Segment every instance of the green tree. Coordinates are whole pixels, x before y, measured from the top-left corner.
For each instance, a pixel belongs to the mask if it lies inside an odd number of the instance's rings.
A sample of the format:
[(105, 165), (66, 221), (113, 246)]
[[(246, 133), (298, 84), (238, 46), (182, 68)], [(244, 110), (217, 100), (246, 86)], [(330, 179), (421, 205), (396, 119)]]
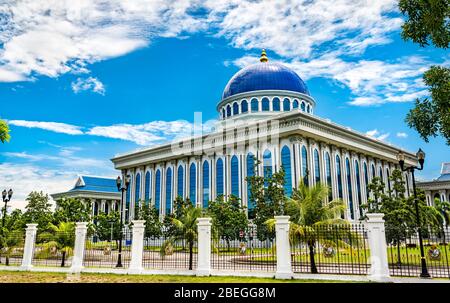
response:
[(6, 122), (6, 121), (0, 119), (0, 140), (2, 143), (9, 142), (10, 138), (10, 130), (8, 125)]
[(437, 210), (440, 214), (441, 213), (443, 218), (445, 222), (443, 223), (447, 226), (449, 226), (450, 224), (450, 202), (445, 201), (441, 201), (440, 199), (435, 198), (434, 201), (434, 206)]
[(181, 216), (177, 218), (173, 217), (170, 219), (176, 228), (177, 232), (174, 236), (165, 241), (162, 246), (160, 252), (162, 256), (165, 256), (168, 250), (168, 247), (173, 247), (174, 243), (178, 241), (185, 241), (188, 243), (189, 253), (189, 270), (192, 270), (193, 254), (193, 249), (195, 242), (197, 238), (197, 220), (202, 214), (202, 209), (195, 207), (191, 204), (187, 205), (189, 206), (181, 208)]
[(39, 237), (39, 242), (43, 242), (43, 249), (42, 253), (53, 254), (58, 252), (62, 253), (61, 267), (64, 267), (66, 258), (72, 255), (75, 242), (75, 224), (72, 222), (60, 222), (57, 226), (51, 223), (48, 224), (47, 232), (42, 233)]
[(32, 191), (26, 199), (27, 203), (25, 207), (24, 219), (25, 223), (34, 223), (38, 224), (38, 231), (41, 230), (46, 229), (48, 224), (51, 222), (52, 218), (51, 205), (48, 195), (42, 192)]
[(116, 241), (116, 248), (119, 244), (120, 234), (120, 211), (114, 211), (107, 214), (101, 211), (95, 218), (96, 223), (94, 226), (95, 235), (99, 238), (100, 241)]
[[(305, 241), (309, 249), (310, 267), (312, 273), (318, 273), (315, 261), (315, 248), (316, 242), (321, 242), (325, 244), (334, 244), (334, 242), (349, 236), (353, 236), (345, 225), (349, 226), (347, 221), (340, 218), (340, 214), (345, 210), (345, 203), (341, 200), (335, 200), (325, 203), (328, 193), (328, 186), (321, 183), (318, 183), (310, 187), (306, 185), (301, 181), (298, 188), (293, 190), (292, 198), (288, 199), (286, 205), (286, 214), (290, 216), (291, 225), (290, 230), (290, 234), (291, 242), (295, 244), (301, 241)], [(275, 220), (271, 219), (265, 223), (272, 229), (274, 228)], [(328, 228), (330, 230), (323, 230)]]
[(24, 242), (24, 238), (23, 231), (21, 230), (15, 230), (4, 228), (3, 228), (1, 233), (0, 234), (0, 248), (2, 253), (5, 257), (5, 265), (8, 266), (9, 264), (9, 259), (13, 253), (16, 248), (19, 247), (23, 246)]
[(234, 240), (239, 238), (239, 230), (246, 231), (248, 226), (248, 221), (245, 209), (240, 203), (240, 199), (233, 195), (230, 195), (228, 200), (224, 201), (223, 196), (218, 197), (216, 201), (211, 201), (206, 212), (211, 216), (214, 230), (217, 234), (227, 242), (228, 251), (230, 248), (230, 241)]
[(90, 201), (83, 202), (77, 198), (63, 198), (56, 201), (56, 209), (53, 215), (53, 220), (56, 225), (62, 222), (91, 222), (91, 205)]
[[(405, 120), (409, 127), (414, 128), (427, 143), (430, 137), (435, 137), (440, 134), (446, 139), (448, 145), (450, 145), (450, 69), (446, 67), (436, 66), (432, 66), (429, 70), (424, 73), (423, 79), (425, 83), (429, 88), (431, 98), (416, 99), (415, 107), (409, 111)], [(406, 17), (405, 23), (402, 26), (402, 38), (407, 41), (409, 40), (423, 47), (433, 44), (435, 47), (448, 49), (450, 41), (450, 1), (446, 0), (399, 0), (399, 6), (400, 10)]]
[(163, 224), (159, 219), (159, 211), (153, 206), (149, 206), (142, 202), (141, 207), (137, 209), (136, 217), (140, 220), (145, 220), (145, 237), (149, 237), (156, 238), (162, 235), (162, 228)]
[[(266, 173), (264, 177), (256, 174), (253, 176), (245, 177), (249, 185), (250, 193), (250, 201), (254, 201), (256, 205), (254, 211), (255, 216), (253, 220), (257, 227), (257, 236), (259, 240), (273, 239), (275, 235), (274, 231), (269, 229), (265, 222), (273, 217), (284, 213), (284, 205), (286, 202), (286, 198), (284, 190), (284, 177), (285, 173), (282, 167), (277, 173)], [(255, 172), (260, 161), (256, 159), (255, 164)]]

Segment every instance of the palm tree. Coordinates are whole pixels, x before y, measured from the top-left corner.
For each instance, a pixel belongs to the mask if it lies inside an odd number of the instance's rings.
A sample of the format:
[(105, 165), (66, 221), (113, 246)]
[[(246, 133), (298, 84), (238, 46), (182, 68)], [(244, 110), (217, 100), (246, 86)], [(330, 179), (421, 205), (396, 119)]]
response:
[(5, 228), (1, 234), (0, 237), (1, 245), (3, 254), (4, 254), (6, 259), (5, 264), (7, 267), (9, 264), (9, 259), (15, 248), (18, 247), (23, 246), (24, 243), (24, 239), (23, 235), (24, 234), (19, 231), (13, 230), (8, 230)]
[[(293, 191), (292, 198), (287, 199), (286, 206), (286, 214), (290, 216), (290, 240), (292, 244), (306, 243), (309, 249), (309, 253), (311, 273), (318, 273), (315, 261), (315, 253), (314, 249), (317, 241), (328, 245), (332, 245), (349, 235), (349, 228), (336, 228), (339, 226), (348, 226), (348, 222), (340, 217), (345, 209), (345, 205), (342, 200), (334, 200), (324, 204), (324, 202), (328, 195), (328, 186), (319, 183), (313, 186), (309, 187), (301, 181), (298, 188)], [(265, 222), (270, 228), (274, 229), (275, 220), (271, 219)], [(341, 243), (345, 246), (347, 244)]]
[(190, 205), (182, 209), (180, 218), (169, 218), (174, 225), (178, 231), (175, 236), (171, 237), (163, 243), (160, 253), (164, 257), (170, 249), (167, 248), (177, 241), (187, 240), (189, 248), (189, 270), (192, 270), (193, 254), (193, 250), (194, 244), (197, 238), (197, 219), (202, 215), (202, 210), (191, 205)]
[(0, 140), (2, 143), (9, 142), (10, 138), (10, 133), (9, 135), (10, 130), (6, 121), (2, 120), (0, 120)]
[(45, 243), (43, 244), (44, 252), (49, 253), (54, 253), (61, 252), (62, 256), (61, 267), (65, 267), (65, 258), (73, 254), (73, 249), (75, 241), (75, 226), (73, 222), (60, 222), (58, 226), (50, 223), (48, 227), (49, 231), (41, 234), (41, 239), (43, 239)]

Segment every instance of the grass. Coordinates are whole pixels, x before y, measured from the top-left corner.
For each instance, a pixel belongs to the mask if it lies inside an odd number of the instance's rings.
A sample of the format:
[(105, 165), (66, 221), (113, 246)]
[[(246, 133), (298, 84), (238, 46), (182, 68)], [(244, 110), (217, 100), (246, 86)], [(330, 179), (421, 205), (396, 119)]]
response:
[(90, 273), (72, 274), (60, 273), (38, 272), (1, 271), (0, 272), (0, 283), (339, 283), (343, 281), (325, 280), (278, 280), (271, 278), (237, 277), (228, 276), (222, 277), (205, 277), (169, 275), (127, 275)]

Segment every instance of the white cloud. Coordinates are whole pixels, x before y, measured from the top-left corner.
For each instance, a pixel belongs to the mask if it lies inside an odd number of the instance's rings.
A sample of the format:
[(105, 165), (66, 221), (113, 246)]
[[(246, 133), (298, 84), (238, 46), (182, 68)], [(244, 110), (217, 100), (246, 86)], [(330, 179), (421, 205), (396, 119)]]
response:
[(87, 91), (91, 90), (99, 94), (104, 95), (105, 91), (105, 90), (104, 86), (102, 82), (96, 78), (92, 77), (89, 77), (85, 79), (79, 78), (77, 78), (77, 80), (71, 83), (72, 90), (76, 93), (78, 93), (82, 91)]
[(67, 134), (72, 135), (79, 135), (83, 134), (81, 127), (69, 124), (56, 122), (45, 122), (37, 121), (17, 120), (7, 120), (10, 125), (25, 127), (30, 128), (37, 128), (55, 132)]
[(397, 132), (396, 136), (400, 138), (407, 138), (408, 136), (408, 134), (403, 132)]
[(372, 129), (374, 130), (370, 130), (365, 133), (367, 136), (381, 141), (384, 141), (389, 137), (390, 133), (381, 133), (376, 129)]

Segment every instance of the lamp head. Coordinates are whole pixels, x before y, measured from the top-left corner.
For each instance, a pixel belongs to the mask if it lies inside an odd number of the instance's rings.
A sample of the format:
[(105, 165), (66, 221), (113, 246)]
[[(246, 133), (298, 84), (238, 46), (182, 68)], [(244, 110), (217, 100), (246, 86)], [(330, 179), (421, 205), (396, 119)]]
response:
[(12, 189), (9, 189), (8, 194), (8, 200), (10, 200), (13, 194), (13, 193)]
[(118, 176), (116, 180), (116, 184), (117, 186), (119, 192), (121, 188), (121, 184), (122, 182), (120, 176)]
[(7, 195), (7, 191), (5, 190), (2, 191), (2, 196), (3, 200), (5, 200)]
[(404, 153), (400, 151), (397, 155), (397, 159), (399, 163), (401, 170), (403, 170), (404, 169), (405, 157)]
[(421, 167), (422, 169), (423, 167), (425, 156), (425, 154), (421, 148), (419, 148), (418, 153), (417, 151), (416, 156)]

